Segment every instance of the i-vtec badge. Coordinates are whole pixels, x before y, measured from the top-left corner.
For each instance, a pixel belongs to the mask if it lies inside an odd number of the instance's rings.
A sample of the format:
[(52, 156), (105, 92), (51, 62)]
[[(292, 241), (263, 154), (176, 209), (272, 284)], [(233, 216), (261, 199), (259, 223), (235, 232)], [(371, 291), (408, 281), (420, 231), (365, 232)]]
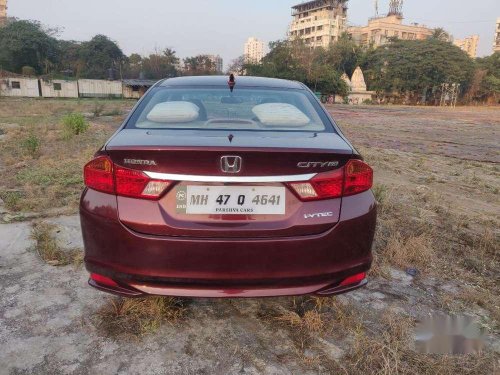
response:
[(339, 165), (339, 161), (327, 161), (325, 162), (300, 162), (296, 165), (300, 168), (321, 168), (332, 167), (336, 167)]
[(141, 165), (156, 166), (157, 165), (155, 161), (153, 160), (149, 160), (131, 159), (124, 159), (124, 163), (127, 164), (137, 165)]
[(322, 213), (304, 214), (304, 218), (307, 219), (319, 218), (332, 217), (334, 216), (334, 213), (332, 212), (324, 212)]

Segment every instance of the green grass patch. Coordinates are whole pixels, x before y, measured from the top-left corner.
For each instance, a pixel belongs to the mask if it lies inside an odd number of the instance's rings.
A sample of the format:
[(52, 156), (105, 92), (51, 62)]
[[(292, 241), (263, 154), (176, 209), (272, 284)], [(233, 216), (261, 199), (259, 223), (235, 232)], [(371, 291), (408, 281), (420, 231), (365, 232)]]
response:
[(18, 191), (5, 191), (0, 193), (0, 198), (4, 201), (5, 205), (9, 210), (14, 211), (19, 209), (20, 203), (23, 197), (22, 193)]
[(28, 167), (20, 171), (16, 176), (17, 181), (23, 184), (30, 184), (42, 187), (56, 186), (61, 187), (70, 187), (83, 184), (83, 180), (81, 168), (81, 165), (74, 163), (66, 163), (61, 166), (52, 164), (48, 165), (40, 165)]

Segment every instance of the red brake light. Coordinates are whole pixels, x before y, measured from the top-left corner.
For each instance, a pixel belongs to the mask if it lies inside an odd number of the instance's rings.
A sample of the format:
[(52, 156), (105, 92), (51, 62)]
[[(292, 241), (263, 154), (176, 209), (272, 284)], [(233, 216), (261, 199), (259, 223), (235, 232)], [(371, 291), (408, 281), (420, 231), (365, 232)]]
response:
[(345, 170), (344, 196), (354, 195), (368, 190), (372, 187), (373, 183), (373, 169), (367, 164), (361, 160), (353, 159), (348, 162), (344, 168)]
[(342, 168), (332, 171), (319, 174), (308, 181), (296, 182), (289, 183), (293, 190), (302, 201), (307, 201), (337, 198), (357, 194), (368, 190), (372, 187), (373, 179), (373, 169), (361, 160), (352, 159)]
[(336, 198), (342, 196), (343, 183), (344, 179), (344, 170), (342, 168), (329, 172), (323, 173), (314, 177), (310, 181), (290, 183), (291, 187), (295, 190), (301, 200), (305, 201)]
[(169, 181), (159, 180), (152, 180), (143, 172), (114, 165), (112, 161), (106, 156), (100, 156), (85, 165), (84, 170), (84, 181), (86, 186), (92, 189), (99, 191), (128, 197), (148, 199), (159, 199), (171, 183)]
[(120, 167), (117, 167), (115, 171), (116, 191), (117, 195), (128, 196), (140, 196), (147, 184), (149, 179), (145, 174), (140, 171), (138, 171)]
[(109, 158), (104, 156), (100, 156), (91, 161), (85, 165), (84, 170), (84, 182), (86, 186), (95, 190), (107, 193), (115, 193), (114, 185), (113, 168), (113, 163)]
[(137, 198), (155, 199), (160, 197), (161, 195), (169, 185), (169, 181), (151, 180), (147, 175), (140, 171), (119, 167), (115, 168), (116, 194), (118, 195)]

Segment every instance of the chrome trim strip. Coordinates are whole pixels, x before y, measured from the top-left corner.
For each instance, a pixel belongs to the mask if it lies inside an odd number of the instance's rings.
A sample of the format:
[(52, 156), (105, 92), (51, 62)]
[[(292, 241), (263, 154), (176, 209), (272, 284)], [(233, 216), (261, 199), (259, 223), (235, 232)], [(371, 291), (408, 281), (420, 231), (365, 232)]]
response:
[(189, 175), (173, 174), (144, 171), (151, 179), (178, 181), (199, 182), (223, 182), (246, 183), (284, 182), (305, 181), (309, 180), (314, 177), (316, 173), (309, 174), (295, 175), (271, 176), (205, 176)]

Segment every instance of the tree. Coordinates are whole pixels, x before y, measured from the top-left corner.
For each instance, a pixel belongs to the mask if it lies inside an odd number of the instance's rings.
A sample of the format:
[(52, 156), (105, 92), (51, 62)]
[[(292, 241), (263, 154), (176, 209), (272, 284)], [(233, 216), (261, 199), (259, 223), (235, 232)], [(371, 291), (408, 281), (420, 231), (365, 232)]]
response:
[(477, 70), (474, 75), (471, 86), (467, 94), (468, 100), (489, 101), (494, 103), (498, 103), (500, 98), (500, 52), (497, 52), (487, 57), (479, 58), (476, 61)]
[(450, 42), (451, 38), (450, 34), (447, 32), (442, 28), (435, 28), (430, 38), (442, 41), (443, 42)]
[(260, 64), (246, 64), (244, 67), (249, 75), (254, 75), (295, 80), (300, 81), (309, 86), (312, 90), (321, 92), (325, 94), (335, 94), (343, 96), (347, 94), (347, 87), (345, 83), (341, 78), (342, 71), (336, 69), (329, 59), (328, 51), (321, 48), (312, 49), (300, 40), (289, 41), (289, 40), (270, 42), (270, 52), (265, 56)]
[(81, 65), (81, 69), (80, 74), (82, 77), (98, 79), (105, 79), (109, 78), (109, 70), (121, 71), (123, 65), (126, 61), (126, 58), (122, 51), (116, 43), (110, 40), (107, 36), (101, 35), (95, 35), (90, 41), (81, 43), (78, 54)]
[(496, 77), (500, 78), (500, 52), (495, 52), (495, 53), (489, 56), (477, 59), (477, 64), (478, 68), (484, 70), (488, 72), (488, 75), (496, 76)]
[(184, 70), (186, 75), (212, 75), (216, 74), (216, 66), (214, 61), (207, 55), (197, 55), (197, 56), (185, 58), (184, 61)]
[(127, 63), (125, 67), (124, 68), (124, 74), (123, 72), (124, 77), (129, 78), (138, 78), (140, 77), (142, 72), (143, 72), (143, 57), (136, 53), (132, 53), (127, 59)]
[(56, 62), (58, 54), (58, 45), (57, 40), (46, 32), (43, 28), (40, 23), (35, 21), (16, 20), (8, 23), (5, 27), (0, 28), (0, 68), (2, 69), (20, 73), (23, 66), (31, 66), (38, 74), (48, 73)]
[(144, 74), (145, 78), (152, 79), (160, 79), (165, 78), (174, 77), (178, 75), (177, 67), (180, 61), (173, 49), (166, 48), (161, 52), (156, 51), (155, 53), (151, 54), (147, 57), (143, 58), (141, 62), (142, 71)]
[(314, 91), (320, 92), (324, 94), (334, 94), (343, 97), (348, 95), (348, 89), (347, 85), (343, 79), (341, 78), (341, 74), (330, 65), (319, 65), (314, 67), (311, 76), (306, 83), (310, 88)]
[(388, 45), (383, 46), (371, 51), (365, 60), (364, 70), (369, 88), (385, 95), (404, 95), (410, 99), (414, 98), (432, 88), (439, 86), (443, 83), (460, 83), (463, 89), (467, 88), (472, 77), (474, 69), (474, 62), (465, 52), (450, 43), (431, 38), (426, 40), (397, 40)]
[(58, 40), (58, 55), (57, 72), (63, 72), (65, 75), (80, 76), (81, 72), (83, 68), (83, 62), (80, 58), (80, 49), (81, 43), (76, 41)]
[(245, 71), (244, 67), (245, 63), (245, 57), (242, 55), (235, 59), (231, 61), (231, 62), (227, 70), (227, 74), (231, 74), (231, 73), (239, 75), (243, 75)]
[(312, 51), (301, 41), (280, 40), (269, 43), (270, 52), (265, 56), (260, 64), (245, 64), (244, 67), (248, 75), (252, 75), (287, 79), (301, 81), (305, 81), (307, 76), (307, 66), (303, 66), (307, 59), (305, 58), (306, 50)]
[(346, 73), (350, 77), (363, 58), (363, 51), (352, 39), (348, 34), (344, 33), (337, 42), (330, 45), (325, 54), (325, 63), (333, 66), (337, 71)]

